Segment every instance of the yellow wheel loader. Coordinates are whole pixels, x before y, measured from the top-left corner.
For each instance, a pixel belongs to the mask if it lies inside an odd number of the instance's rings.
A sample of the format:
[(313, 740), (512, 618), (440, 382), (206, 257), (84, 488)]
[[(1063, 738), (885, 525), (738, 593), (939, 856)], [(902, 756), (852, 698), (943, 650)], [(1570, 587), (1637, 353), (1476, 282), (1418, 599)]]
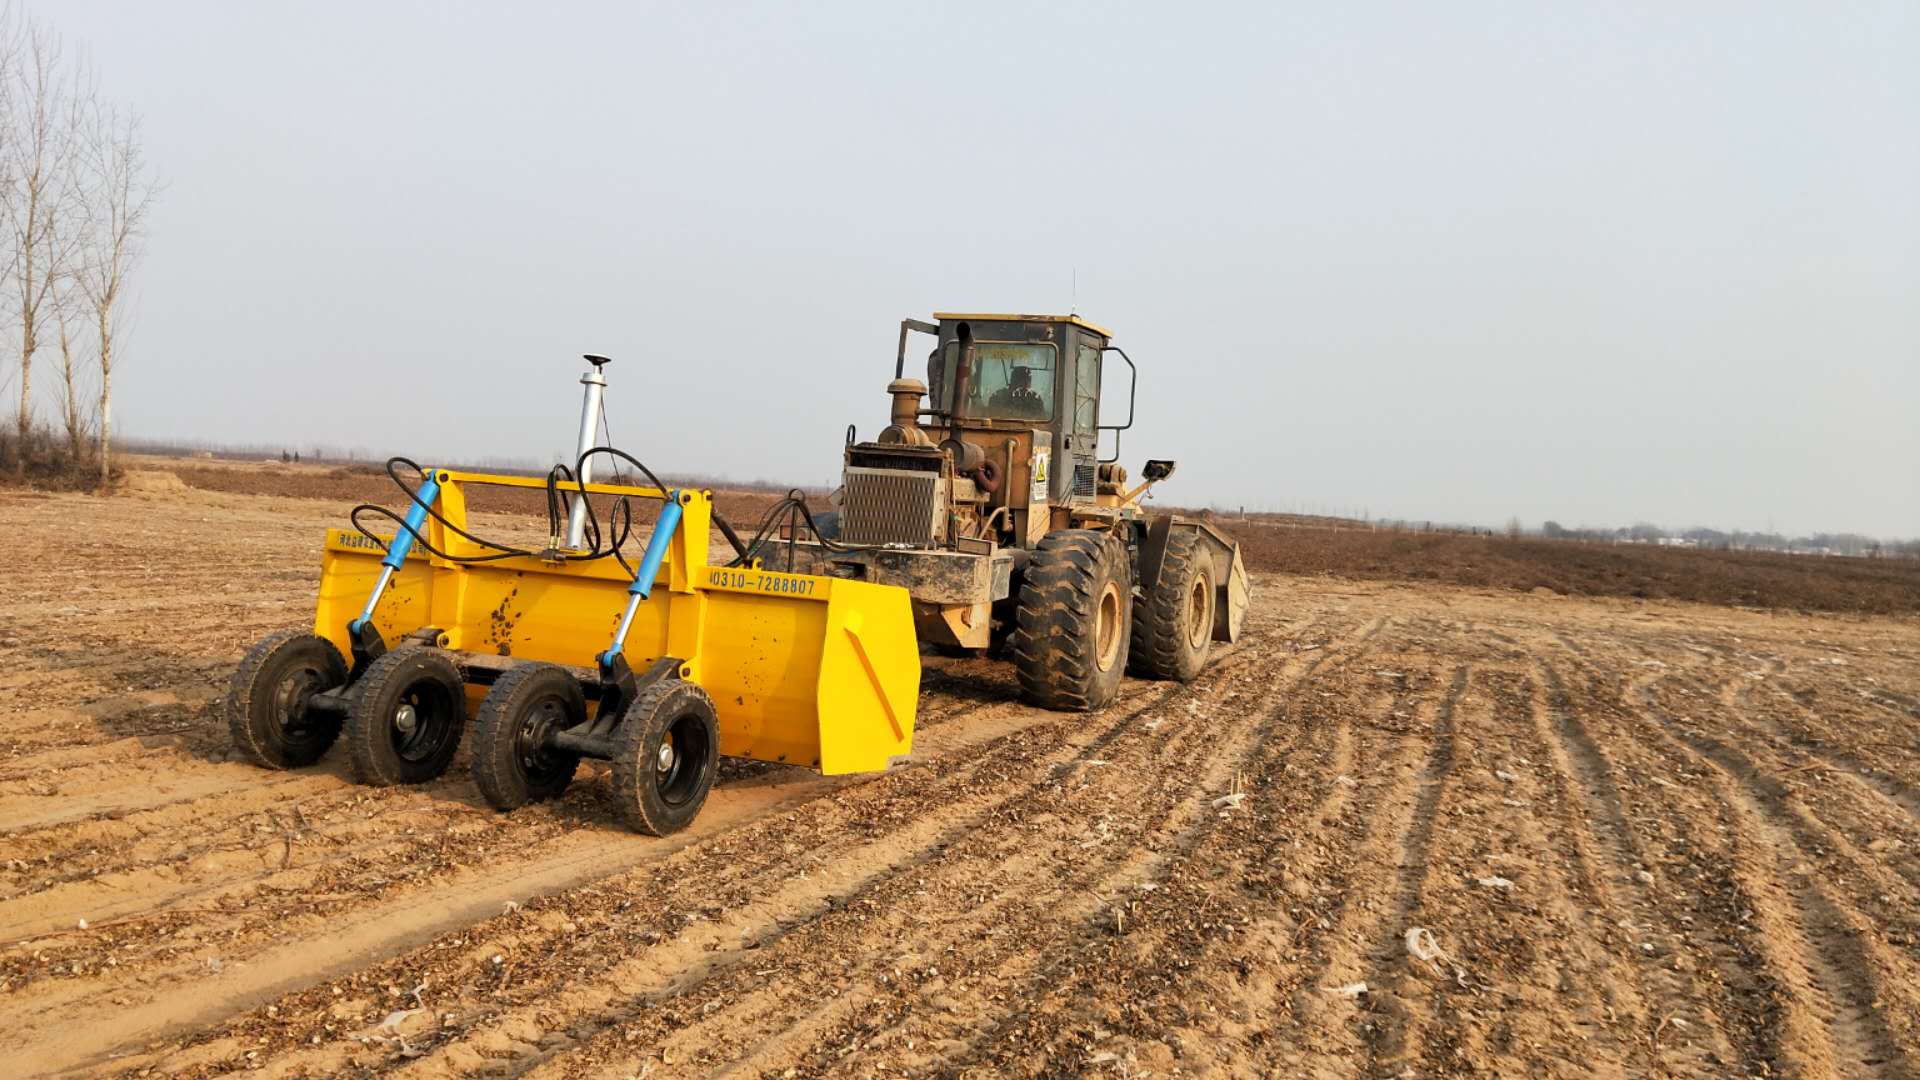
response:
[[(1213, 642), (1236, 639), (1250, 599), (1239, 545), (1207, 522), (1146, 513), (1139, 500), (1175, 472), (1173, 460), (1148, 460), (1135, 487), (1118, 461), (1120, 434), (1132, 426), (1137, 368), (1108, 331), (1078, 316), (936, 313), (933, 322), (902, 320), (887, 425), (869, 442), (849, 437), (834, 507), (767, 557), (795, 571), (905, 588), (922, 643), (948, 649), (996, 651), (1013, 659), (1026, 699), (1045, 708), (1098, 710), (1116, 696), (1123, 672), (1188, 682), (1201, 672)], [(907, 343), (914, 333), (934, 338), (924, 381), (906, 376)], [(1124, 376), (1127, 415), (1123, 422), (1102, 422), (1102, 387)], [(1112, 432), (1110, 455), (1100, 454), (1101, 432)]]

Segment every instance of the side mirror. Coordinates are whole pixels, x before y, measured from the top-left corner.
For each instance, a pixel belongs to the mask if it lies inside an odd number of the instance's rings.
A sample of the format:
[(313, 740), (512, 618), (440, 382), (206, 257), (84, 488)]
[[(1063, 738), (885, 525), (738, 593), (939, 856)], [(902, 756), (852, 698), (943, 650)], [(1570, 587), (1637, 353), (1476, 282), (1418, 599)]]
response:
[(1177, 464), (1174, 460), (1150, 459), (1144, 464), (1143, 475), (1148, 481), (1157, 482), (1167, 479), (1175, 472)]

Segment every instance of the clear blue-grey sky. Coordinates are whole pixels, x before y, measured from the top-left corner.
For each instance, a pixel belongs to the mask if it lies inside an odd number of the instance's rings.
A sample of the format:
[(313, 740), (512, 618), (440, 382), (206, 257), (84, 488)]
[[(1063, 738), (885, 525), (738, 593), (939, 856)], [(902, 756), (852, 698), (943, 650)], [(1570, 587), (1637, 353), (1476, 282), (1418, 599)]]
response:
[(1113, 330), (1142, 368), (1139, 412), (1124, 458), (1178, 457), (1166, 501), (1494, 522), (1628, 523), (1920, 534), (1920, 5), (1890, 3), (939, 5), (61, 2), (28, 7), (92, 53), (107, 91), (145, 112), (148, 154), (164, 180), (115, 405), (129, 434), (356, 446), (428, 457), (551, 456), (571, 442), (579, 352), (613, 355), (612, 431), (657, 469), (830, 482), (845, 425), (883, 426), (897, 320), (938, 310), (1077, 310)]

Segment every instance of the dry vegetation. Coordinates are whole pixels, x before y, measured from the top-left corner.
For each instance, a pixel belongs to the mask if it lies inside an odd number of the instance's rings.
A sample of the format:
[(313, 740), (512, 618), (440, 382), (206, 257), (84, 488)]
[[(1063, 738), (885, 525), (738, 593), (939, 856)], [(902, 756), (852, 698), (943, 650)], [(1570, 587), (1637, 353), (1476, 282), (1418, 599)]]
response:
[(1250, 566), (1275, 572), (1376, 580), (1408, 580), (1523, 591), (1542, 589), (1565, 595), (1627, 597), (1802, 610), (1891, 614), (1920, 612), (1920, 560), (1904, 558), (1877, 559), (1735, 552), (1508, 537), (1221, 521), (1241, 542)]
[[(1829, 615), (1532, 593), (1258, 571), (1248, 632), (1192, 687), (1129, 681), (1119, 705), (1095, 718), (1026, 709), (998, 664), (929, 658), (914, 761), (885, 775), (827, 780), (804, 770), (732, 763), (692, 831), (662, 842), (620, 831), (598, 770), (556, 803), (502, 816), (484, 806), (463, 766), (420, 788), (358, 788), (337, 752), (312, 770), (273, 774), (231, 759), (217, 702), (240, 651), (265, 632), (309, 619), (322, 531), (348, 503), (198, 490), (156, 480), (121, 500), (1, 492), (0, 637), (0, 1009), (13, 1074), (481, 1077), (872, 1076), (1907, 1076), (1920, 1063), (1920, 625), (1911, 617)], [(1289, 542), (1259, 543), (1257, 564), (1326, 565)]]

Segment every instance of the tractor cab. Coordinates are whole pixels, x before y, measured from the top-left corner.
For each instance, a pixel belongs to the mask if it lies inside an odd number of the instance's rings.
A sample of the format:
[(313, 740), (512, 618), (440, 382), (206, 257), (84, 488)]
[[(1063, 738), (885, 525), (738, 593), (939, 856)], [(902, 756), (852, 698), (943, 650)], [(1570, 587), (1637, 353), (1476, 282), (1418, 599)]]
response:
[[(930, 333), (937, 343), (927, 359), (928, 421), (965, 441), (990, 446), (1003, 429), (1036, 432), (1035, 448), (1045, 451), (1044, 496), (1053, 505), (1093, 504), (1099, 492), (1101, 430), (1116, 431), (1107, 465), (1114, 465), (1118, 457), (1118, 432), (1131, 425), (1132, 362), (1111, 341), (1111, 332), (1076, 315), (1036, 315), (936, 313), (934, 325), (909, 321), (903, 325), (902, 346), (908, 330)], [(1110, 354), (1128, 363), (1128, 416), (1125, 423), (1102, 425), (1100, 411), (1103, 371)]]
[[(781, 553), (792, 568), (907, 587), (921, 641), (945, 647), (982, 650), (1013, 639), (1023, 596), (1085, 569), (1089, 559), (1108, 565), (1107, 586), (1128, 577), (1129, 586), (1114, 593), (1112, 605), (1127, 606), (1133, 573), (1157, 582), (1162, 564), (1180, 567), (1167, 580), (1201, 582), (1183, 632), (1190, 648), (1182, 672), (1195, 665), (1216, 632), (1214, 612), (1224, 612), (1216, 633), (1231, 641), (1245, 606), (1245, 577), (1236, 545), (1206, 524), (1147, 514), (1139, 499), (1173, 472), (1173, 461), (1148, 461), (1143, 482), (1130, 488), (1119, 458), (1119, 433), (1132, 426), (1135, 368), (1108, 330), (1076, 315), (936, 313), (933, 321), (901, 321), (888, 425), (865, 441), (849, 430), (841, 485), (806, 537), (792, 533)], [(1036, 684), (1028, 689), (1031, 700), (1067, 707), (1096, 707), (1114, 687), (1105, 683), (1060, 694)], [(1105, 380), (1125, 378), (1125, 421), (1100, 415)], [(907, 369), (910, 335), (933, 337), (922, 378)], [(1101, 679), (1118, 678), (1102, 645)], [(1109, 646), (1119, 617), (1097, 636)], [(1102, 457), (1101, 433), (1110, 431), (1109, 456)], [(1078, 569), (1045, 571), (1065, 558)]]

